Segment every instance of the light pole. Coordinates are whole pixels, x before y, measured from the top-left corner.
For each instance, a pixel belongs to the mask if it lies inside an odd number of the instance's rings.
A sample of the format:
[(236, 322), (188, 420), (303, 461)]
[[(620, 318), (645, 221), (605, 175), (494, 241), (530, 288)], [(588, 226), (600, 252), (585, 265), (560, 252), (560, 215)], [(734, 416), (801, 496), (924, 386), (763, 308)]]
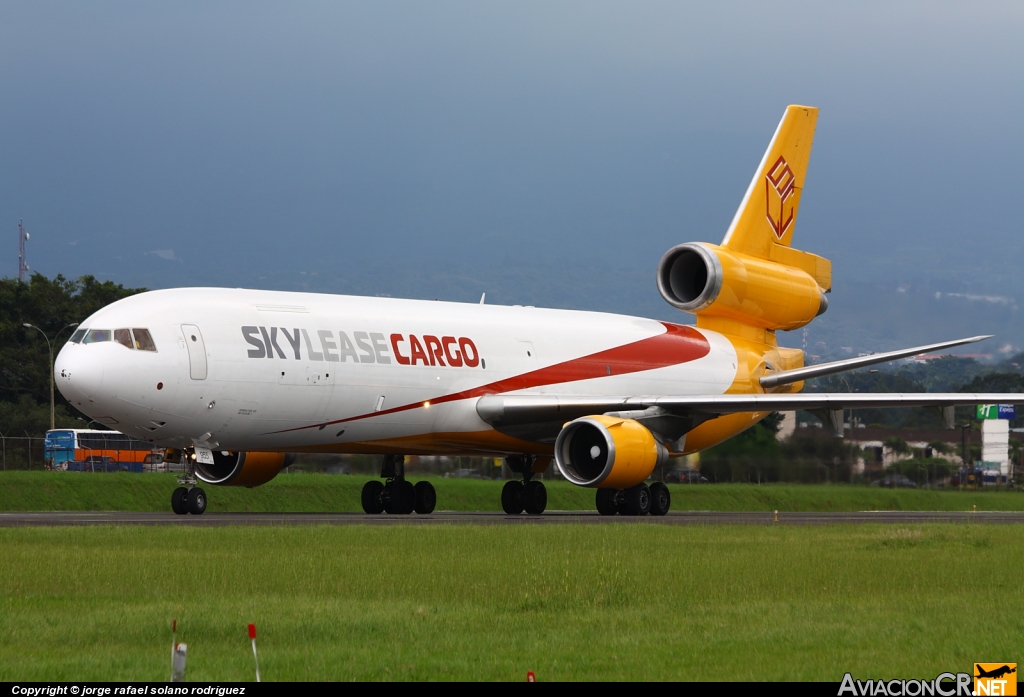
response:
[(967, 477), (968, 440), (972, 424), (970, 419), (961, 426), (962, 438), (962, 453), (961, 457), (963, 466), (962, 473), (960, 477), (960, 489), (964, 490), (966, 485), (965, 480)]
[[(49, 354), (50, 399), (51, 404), (50, 415), (50, 430), (55, 429), (55, 412), (54, 389), (54, 379), (53, 375), (54, 367), (54, 361), (51, 342), (43, 330), (29, 323), (22, 323), (25, 328), (34, 328), (42, 334), (47, 343)], [(76, 327), (80, 324), (76, 322), (62, 327), (55, 335), (54, 342), (64, 329)]]

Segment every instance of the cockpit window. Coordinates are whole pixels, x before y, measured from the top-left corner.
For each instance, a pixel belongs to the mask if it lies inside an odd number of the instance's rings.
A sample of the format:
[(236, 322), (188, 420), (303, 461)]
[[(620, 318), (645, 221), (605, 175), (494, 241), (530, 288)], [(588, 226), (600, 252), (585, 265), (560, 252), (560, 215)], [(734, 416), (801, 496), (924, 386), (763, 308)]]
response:
[(111, 330), (89, 330), (85, 337), (84, 342), (86, 344), (111, 341)]
[(79, 329), (73, 333), (69, 341), (72, 343), (80, 343), (82, 339), (85, 335), (88, 330), (86, 329)]
[(130, 349), (134, 348), (131, 335), (128, 329), (116, 329), (113, 333), (114, 341)]
[(133, 328), (132, 332), (134, 336), (135, 346), (138, 350), (145, 351), (151, 351), (155, 352), (157, 350), (149, 332), (148, 329), (142, 328)]

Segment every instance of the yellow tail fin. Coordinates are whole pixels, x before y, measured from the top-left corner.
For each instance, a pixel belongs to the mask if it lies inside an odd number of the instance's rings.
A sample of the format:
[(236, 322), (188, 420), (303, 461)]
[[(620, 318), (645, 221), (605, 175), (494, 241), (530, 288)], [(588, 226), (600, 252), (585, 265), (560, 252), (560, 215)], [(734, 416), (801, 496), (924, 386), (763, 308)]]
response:
[(790, 247), (809, 160), (818, 113), (818, 108), (790, 105), (787, 109), (721, 244), (728, 249), (764, 259), (770, 259), (772, 246)]

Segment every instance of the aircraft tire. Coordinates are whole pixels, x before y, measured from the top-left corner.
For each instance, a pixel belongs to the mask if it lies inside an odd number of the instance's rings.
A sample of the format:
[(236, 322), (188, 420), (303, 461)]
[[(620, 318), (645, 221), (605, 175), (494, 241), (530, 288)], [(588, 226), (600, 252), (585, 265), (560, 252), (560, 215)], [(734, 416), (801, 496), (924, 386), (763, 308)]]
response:
[(535, 515), (539, 515), (543, 513), (546, 508), (547, 500), (547, 494), (546, 489), (543, 483), (539, 481), (531, 481), (525, 484), (523, 499), (523, 506), (527, 514)]
[(651, 509), (651, 492), (649, 488), (646, 484), (642, 483), (629, 489), (623, 490), (624, 498), (622, 511), (625, 515), (636, 516), (640, 516), (648, 514)]
[(416, 502), (416, 494), (414, 485), (410, 481), (403, 480), (396, 483), (400, 501), (398, 513), (405, 515), (410, 514), (415, 510)]
[(424, 515), (432, 513), (436, 505), (436, 492), (431, 482), (421, 481), (416, 483), (414, 487), (415, 497), (415, 513)]
[(188, 493), (188, 489), (184, 487), (178, 487), (172, 492), (171, 501), (171, 506), (174, 513), (180, 515), (184, 515), (188, 513), (188, 509), (186, 500)]
[(502, 490), (501, 499), (502, 507), (505, 513), (509, 515), (519, 515), (524, 509), (523, 503), (524, 495), (524, 487), (522, 482), (514, 480), (506, 482)]
[(384, 484), (382, 492), (382, 506), (385, 513), (392, 514), (397, 514), (401, 512), (400, 498), (397, 485), (397, 481), (392, 481)]
[(194, 515), (202, 515), (206, 510), (208, 501), (204, 489), (197, 487), (188, 490), (186, 501), (188, 512)]
[(383, 512), (384, 508), (382, 500), (382, 496), (384, 489), (384, 484), (377, 480), (370, 480), (364, 485), (361, 495), (361, 502), (364, 512), (368, 514), (379, 514)]
[(615, 515), (618, 511), (618, 507), (615, 500), (617, 492), (615, 489), (601, 488), (596, 490), (596, 507), (599, 514), (606, 516)]
[(650, 515), (663, 516), (669, 512), (671, 505), (671, 496), (668, 488), (664, 483), (656, 482), (650, 485), (651, 504), (650, 511)]

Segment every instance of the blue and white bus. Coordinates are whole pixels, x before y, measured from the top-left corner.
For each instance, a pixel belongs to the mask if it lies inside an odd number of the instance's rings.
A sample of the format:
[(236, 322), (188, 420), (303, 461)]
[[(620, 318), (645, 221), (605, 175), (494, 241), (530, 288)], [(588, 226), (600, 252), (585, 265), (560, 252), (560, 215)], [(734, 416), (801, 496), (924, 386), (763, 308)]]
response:
[(126, 471), (141, 472), (144, 463), (153, 461), (157, 454), (156, 446), (115, 431), (78, 429), (57, 429), (46, 432), (44, 447), (44, 455), (50, 469), (93, 471)]

